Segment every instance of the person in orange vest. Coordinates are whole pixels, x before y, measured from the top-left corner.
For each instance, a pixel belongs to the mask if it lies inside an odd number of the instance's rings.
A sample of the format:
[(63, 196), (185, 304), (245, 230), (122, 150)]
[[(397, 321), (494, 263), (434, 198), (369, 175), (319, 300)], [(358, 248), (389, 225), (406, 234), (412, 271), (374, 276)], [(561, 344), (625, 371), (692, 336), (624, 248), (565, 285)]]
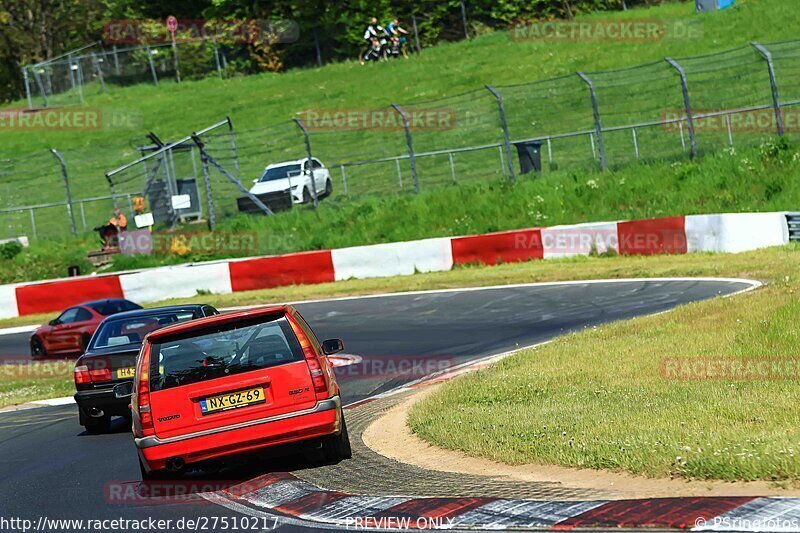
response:
[(107, 250), (118, 246), (119, 238), (119, 233), (127, 230), (127, 219), (120, 209), (116, 208), (113, 213), (112, 217), (106, 225), (94, 229), (100, 234), (103, 250)]
[(119, 208), (114, 209), (114, 215), (109, 221), (109, 225), (116, 228), (117, 233), (127, 230), (127, 220), (125, 216)]

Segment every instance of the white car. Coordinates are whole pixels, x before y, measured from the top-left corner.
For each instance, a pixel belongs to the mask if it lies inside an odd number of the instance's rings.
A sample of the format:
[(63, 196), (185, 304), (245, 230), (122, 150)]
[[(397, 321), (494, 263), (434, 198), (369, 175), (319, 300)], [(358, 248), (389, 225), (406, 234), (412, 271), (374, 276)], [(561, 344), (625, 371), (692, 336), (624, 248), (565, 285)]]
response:
[(260, 178), (253, 181), (254, 185), (250, 190), (252, 194), (257, 195), (290, 189), (293, 203), (310, 203), (313, 199), (313, 187), (315, 186), (318, 199), (324, 198), (332, 194), (332, 181), (328, 170), (317, 158), (311, 158), (312, 165), (310, 170), (307, 157), (299, 160), (276, 163), (267, 166)]

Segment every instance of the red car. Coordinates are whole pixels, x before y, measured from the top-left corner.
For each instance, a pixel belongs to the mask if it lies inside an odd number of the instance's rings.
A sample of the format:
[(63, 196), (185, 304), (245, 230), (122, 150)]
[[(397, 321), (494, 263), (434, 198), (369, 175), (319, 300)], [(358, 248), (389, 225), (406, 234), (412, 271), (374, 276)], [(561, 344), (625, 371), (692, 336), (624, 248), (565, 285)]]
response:
[(115, 387), (115, 394), (120, 398), (132, 393), (133, 432), (143, 479), (178, 477), (190, 466), (202, 466), (203, 462), (289, 443), (304, 443), (320, 448), (326, 460), (337, 461), (351, 457), (351, 450), (335, 375), (326, 357), (343, 349), (342, 340), (333, 339), (320, 343), (302, 316), (292, 306), (272, 306), (194, 320), (154, 331), (146, 337), (137, 361), (133, 383), (123, 383)]
[(49, 355), (79, 355), (84, 353), (94, 332), (105, 317), (121, 312), (142, 309), (140, 305), (124, 299), (113, 298), (87, 302), (71, 307), (62, 312), (59, 317), (38, 328), (31, 334), (29, 342), (31, 357), (37, 358)]

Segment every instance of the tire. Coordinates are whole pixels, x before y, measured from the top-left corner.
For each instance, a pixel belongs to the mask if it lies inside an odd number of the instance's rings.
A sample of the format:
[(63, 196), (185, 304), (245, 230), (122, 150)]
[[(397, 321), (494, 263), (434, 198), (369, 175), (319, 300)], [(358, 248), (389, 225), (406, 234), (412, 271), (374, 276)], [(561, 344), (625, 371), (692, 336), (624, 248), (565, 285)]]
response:
[(30, 342), (30, 350), (32, 358), (36, 358), (45, 357), (47, 354), (46, 349), (42, 341), (38, 336), (34, 336)]
[(325, 460), (333, 462), (352, 458), (352, 451), (346, 424), (343, 412), (341, 413), (342, 427), (340, 434), (327, 437), (322, 444), (322, 452)]
[(302, 203), (305, 204), (313, 203), (313, 199), (310, 192), (308, 188), (304, 188), (303, 193), (302, 199)]
[(109, 433), (111, 428), (111, 416), (106, 415), (98, 418), (85, 417), (82, 422), (84, 427), (89, 434), (95, 435)]
[(319, 197), (324, 198), (325, 198), (329, 197), (332, 193), (333, 189), (331, 180), (326, 180), (325, 189), (324, 193)]

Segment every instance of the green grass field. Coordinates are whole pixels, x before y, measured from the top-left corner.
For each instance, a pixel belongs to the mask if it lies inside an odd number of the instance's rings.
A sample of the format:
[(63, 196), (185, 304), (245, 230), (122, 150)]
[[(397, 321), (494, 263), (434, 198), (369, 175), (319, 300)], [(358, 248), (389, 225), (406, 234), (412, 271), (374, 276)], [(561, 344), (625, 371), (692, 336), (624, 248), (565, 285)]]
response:
[[(417, 435), (436, 445), (511, 464), (546, 464), (625, 471), (652, 477), (790, 482), (800, 481), (798, 413), (796, 407), (800, 394), (796, 375), (787, 379), (717, 379), (682, 380), (661, 371), (665, 359), (731, 358), (744, 364), (747, 360), (768, 361), (795, 357), (800, 331), (798, 248), (794, 246), (736, 255), (687, 258), (698, 269), (681, 269), (682, 258), (669, 258), (674, 271), (703, 274), (702, 261), (714, 262), (716, 274), (770, 281), (766, 287), (740, 296), (685, 305), (669, 313), (620, 322), (561, 337), (547, 346), (525, 350), (492, 367), (450, 382), (411, 409), (410, 426)], [(608, 262), (624, 268), (625, 258)]]
[[(360, 110), (386, 106), (390, 103), (424, 102), (449, 95), (445, 101), (405, 105), (411, 111), (433, 106), (453, 110), (455, 123), (449, 131), (415, 131), (416, 152), (497, 143), (502, 139), (494, 100), (482, 85), (511, 85), (570, 74), (566, 80), (542, 85), (503, 88), (512, 139), (593, 128), (587, 91), (574, 72), (583, 69), (595, 77), (605, 127), (662, 118), (664, 111), (682, 107), (677, 77), (662, 60), (666, 56), (682, 57), (746, 45), (752, 40), (777, 41), (794, 37), (792, 29), (800, 17), (791, 0), (749, 0), (727, 11), (695, 17), (691, 3), (670, 3), (657, 7), (593, 16), (660, 20), (668, 27), (687, 27), (693, 31), (653, 41), (548, 42), (512, 41), (507, 32), (486, 33), (468, 42), (440, 44), (407, 61), (360, 66), (353, 61), (284, 73), (225, 79), (212, 78), (180, 84), (140, 85), (124, 88), (112, 87), (107, 95), (91, 94), (92, 87), (87, 88), (87, 106), (100, 108), (114, 123), (97, 131), (0, 131), (0, 159), (12, 159), (9, 169), (0, 168), (0, 192), (8, 204), (18, 205), (63, 200), (63, 188), (56, 160), (45, 150), (58, 147), (68, 164), (73, 196), (79, 199), (109, 194), (103, 173), (135, 158), (148, 130), (169, 141), (231, 116), (236, 129), (242, 181), (247, 185), (267, 163), (304, 156), (302, 137), (289, 119), (307, 109)], [(692, 60), (687, 65), (695, 107), (702, 110), (770, 103), (765, 64), (752, 49), (734, 55)], [(406, 153), (402, 131), (335, 131), (312, 133), (312, 149), (326, 164)], [(363, 195), (394, 195), (399, 189), (396, 164), (391, 162), (347, 168), (348, 196), (336, 168), (333, 173), (338, 207), (363, 201)], [(506, 179), (497, 148), (454, 155), (454, 168), (458, 183), (496, 184)], [(545, 170), (572, 169), (583, 174), (597, 168), (587, 136), (552, 141), (553, 164)], [(677, 131), (656, 127), (637, 131), (641, 158), (647, 161), (687, 157)], [(422, 157), (417, 161), (422, 191), (439, 189), (452, 181), (448, 155)], [(627, 131), (606, 134), (606, 151), (610, 166), (627, 165), (635, 160), (631, 133)], [(789, 49), (776, 59), (783, 101), (796, 98), (798, 63)], [(67, 236), (68, 228), (63, 205), (36, 212), (38, 232), (43, 236)], [(108, 217), (110, 201), (87, 202), (78, 216), (78, 231), (90, 230)], [(212, 177), (219, 215), (233, 215), (238, 192), (218, 175)], [(0, 230), (9, 235), (32, 234), (28, 212), (0, 216)], [(698, 132), (699, 148), (705, 153), (722, 149), (728, 141), (724, 131)], [(232, 169), (230, 141), (226, 134), (210, 139), (209, 151)], [(135, 192), (144, 186), (143, 168), (125, 175), (116, 192)], [(770, 135), (767, 131), (734, 132), (736, 147), (758, 144)], [(600, 74), (596, 71), (629, 67), (645, 63), (653, 65), (623, 73)], [(404, 192), (410, 189), (409, 163), (401, 161)], [(175, 163), (183, 175), (192, 167), (187, 155)], [(630, 80), (630, 84), (618, 89), (620, 79)]]

